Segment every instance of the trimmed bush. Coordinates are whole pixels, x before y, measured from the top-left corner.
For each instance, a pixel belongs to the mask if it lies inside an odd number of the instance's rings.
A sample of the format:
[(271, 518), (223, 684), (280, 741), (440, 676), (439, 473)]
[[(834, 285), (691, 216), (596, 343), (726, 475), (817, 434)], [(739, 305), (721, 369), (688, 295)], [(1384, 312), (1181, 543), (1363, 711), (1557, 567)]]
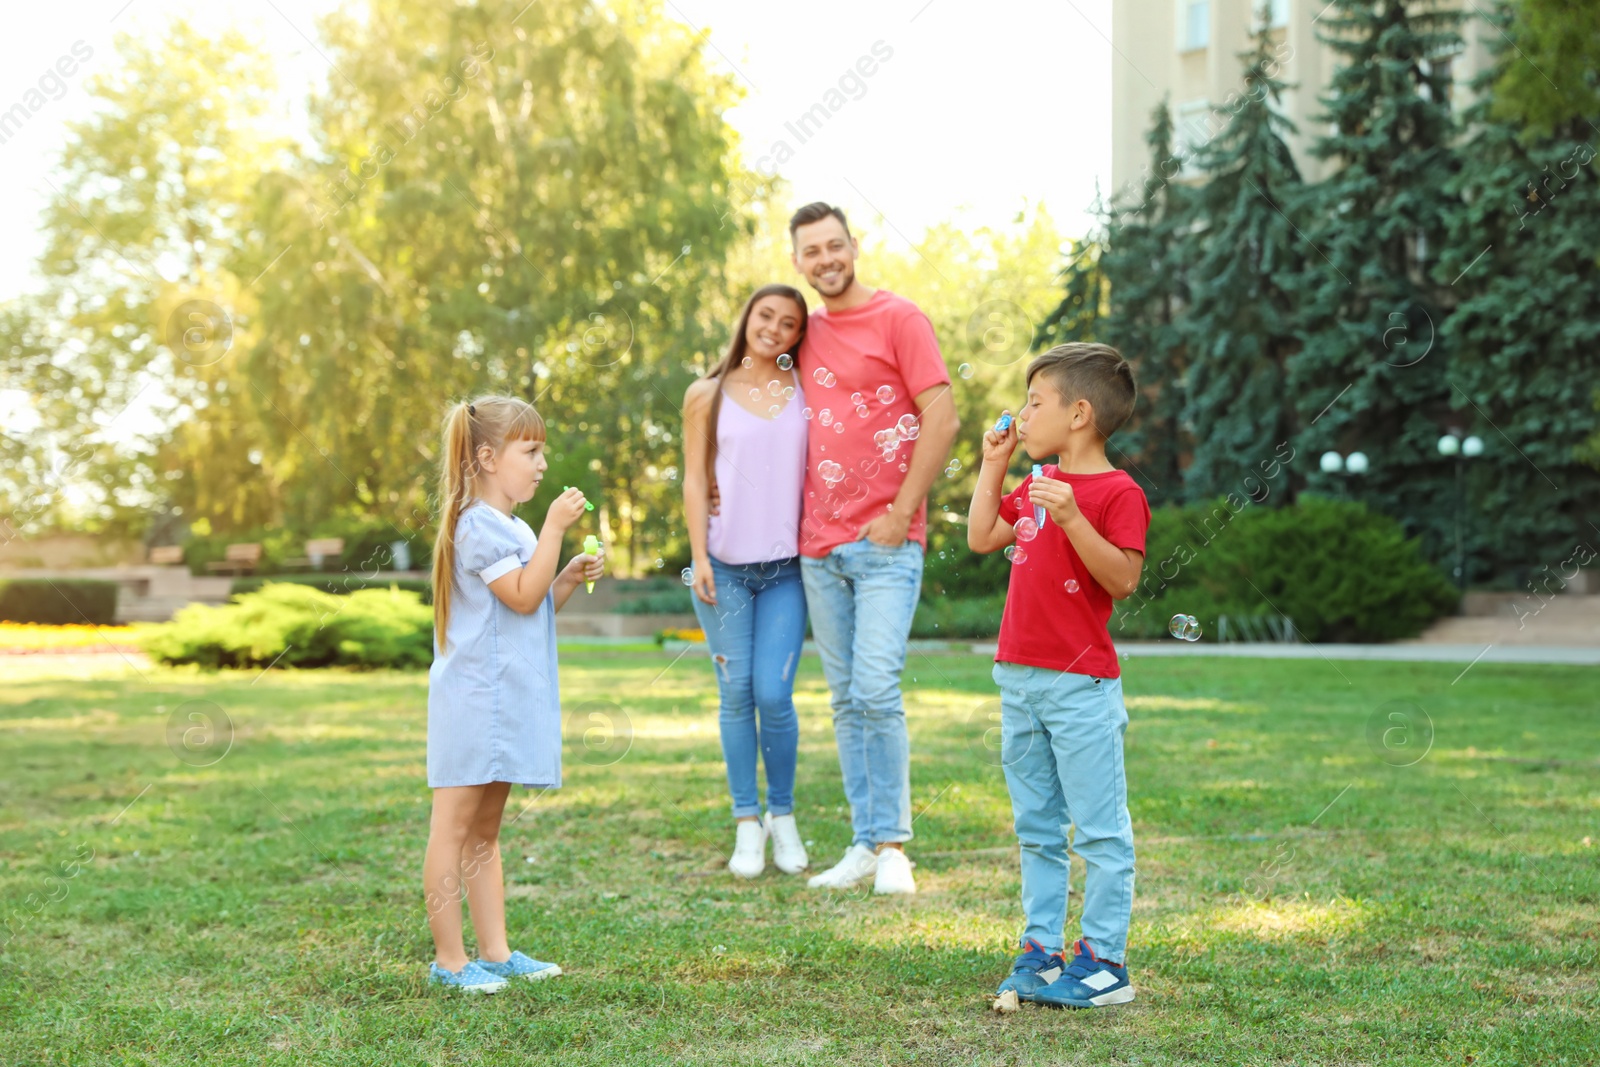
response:
[(0, 579), (0, 621), (28, 623), (112, 625), (114, 621), (119, 587), (117, 583), (103, 580), (54, 578)]
[(1110, 626), (1114, 638), (1145, 638), (1166, 636), (1169, 617), (1180, 612), (1197, 616), (1208, 634), (1215, 634), (1217, 616), (1287, 615), (1305, 640), (1316, 642), (1381, 642), (1413, 637), (1457, 604), (1456, 588), (1422, 556), (1416, 539), (1407, 539), (1399, 523), (1358, 503), (1304, 495), (1292, 507), (1266, 508), (1235, 496), (1204, 505), (1161, 509), (1153, 515), (1143, 579), (1135, 595), (1118, 603)]
[(432, 605), (432, 581), (416, 579), (386, 579), (381, 576), (370, 578), (360, 574), (311, 573), (235, 579), (230, 587), (230, 599), (237, 600), (240, 596), (258, 591), (268, 583), (295, 584), (317, 588), (334, 595), (345, 595), (361, 589), (386, 589), (395, 588), (420, 595), (424, 604)]
[(412, 668), (429, 666), (433, 658), (433, 613), (417, 593), (395, 589), (362, 589), (340, 596), (297, 583), (268, 582), (258, 591), (242, 594), (235, 603), (214, 607), (194, 604), (180, 611), (173, 621), (154, 629), (141, 643), (152, 658), (170, 664), (191, 663), (213, 668), (278, 666), (305, 667), (343, 666)]

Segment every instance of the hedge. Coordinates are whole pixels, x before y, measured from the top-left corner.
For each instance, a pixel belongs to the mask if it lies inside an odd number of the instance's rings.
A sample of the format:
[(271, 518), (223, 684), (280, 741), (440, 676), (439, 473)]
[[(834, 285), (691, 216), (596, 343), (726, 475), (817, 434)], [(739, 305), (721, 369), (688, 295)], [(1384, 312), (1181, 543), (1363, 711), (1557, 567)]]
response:
[(312, 573), (235, 579), (230, 587), (230, 600), (236, 600), (243, 595), (256, 592), (269, 583), (306, 585), (334, 595), (343, 595), (362, 589), (384, 589), (395, 588), (420, 595), (424, 604), (432, 605), (432, 581), (417, 579), (399, 579), (351, 574)]
[(57, 578), (0, 579), (0, 621), (48, 624), (83, 624), (114, 625), (119, 585), (115, 582), (101, 580)]
[(256, 592), (243, 593), (236, 602), (220, 606), (192, 605), (181, 610), (171, 622), (152, 629), (142, 642), (151, 658), (170, 664), (197, 664), (210, 668), (351, 666), (358, 667), (426, 667), (432, 662), (433, 613), (417, 593), (395, 589), (365, 589), (339, 596), (301, 584), (269, 582)]

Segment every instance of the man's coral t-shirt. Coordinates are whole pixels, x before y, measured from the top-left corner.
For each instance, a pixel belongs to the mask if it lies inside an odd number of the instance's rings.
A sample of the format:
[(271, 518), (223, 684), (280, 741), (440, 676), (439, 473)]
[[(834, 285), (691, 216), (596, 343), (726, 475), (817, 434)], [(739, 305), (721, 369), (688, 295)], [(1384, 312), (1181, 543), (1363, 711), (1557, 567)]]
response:
[[(1035, 538), (1015, 543), (1026, 554), (1023, 562), (1012, 565), (995, 660), (1105, 678), (1120, 677), (1118, 658), (1107, 627), (1112, 609), (1112, 597), (1094, 578), (1061, 528), (1047, 514)], [(1133, 478), (1121, 470), (1092, 474), (1063, 474), (1055, 464), (1043, 465), (1044, 476), (1070, 484), (1078, 507), (1091, 526), (1116, 547), (1144, 551), (1151, 514), (1145, 495)], [(1021, 516), (1034, 517), (1034, 508), (1027, 496), (1034, 477), (1030, 475), (999, 503), (999, 518), (1014, 526)]]
[[(927, 389), (950, 381), (931, 323), (913, 302), (880, 288), (865, 303), (843, 311), (812, 311), (799, 355), (807, 403), (813, 410), (809, 425), (800, 550), (803, 555), (819, 559), (839, 545), (859, 539), (862, 526), (887, 512), (906, 476), (899, 466), (908, 462), (917, 440), (902, 440), (894, 457), (885, 461), (874, 434), (893, 428), (904, 415), (918, 415), (913, 398)], [(926, 502), (921, 503), (912, 518), (907, 537), (926, 546)], [(842, 475), (830, 486), (820, 467), (827, 460), (840, 465)], [(860, 405), (850, 402), (856, 392), (863, 398)]]

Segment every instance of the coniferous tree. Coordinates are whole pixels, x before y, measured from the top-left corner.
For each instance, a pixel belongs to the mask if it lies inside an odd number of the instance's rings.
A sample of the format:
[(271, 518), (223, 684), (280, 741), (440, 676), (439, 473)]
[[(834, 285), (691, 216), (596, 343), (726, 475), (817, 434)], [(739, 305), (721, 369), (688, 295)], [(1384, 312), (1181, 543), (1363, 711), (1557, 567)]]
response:
[[(1600, 193), (1592, 127), (1577, 114), (1556, 120), (1542, 133), (1496, 118), (1500, 105), (1491, 87), (1506, 84), (1506, 69), (1523, 61), (1502, 33), (1490, 33), (1497, 60), (1477, 81), (1475, 102), (1463, 115), (1469, 129), (1460, 171), (1449, 190), (1457, 203), (1435, 276), (1461, 294), (1459, 304), (1440, 329), (1452, 346), (1452, 404), (1462, 430), (1479, 434), (1487, 444), (1484, 455), (1466, 466), (1471, 513), (1494, 518), (1470, 525), (1469, 554), (1483, 573), (1556, 568), (1579, 540), (1593, 542), (1595, 531), (1585, 522), (1600, 515), (1600, 476), (1580, 462), (1581, 441), (1600, 431), (1600, 419), (1590, 398), (1600, 374)], [(1499, 30), (1515, 35), (1518, 27), (1503, 4), (1488, 16)]]
[(1320, 21), (1322, 37), (1337, 54), (1337, 67), (1323, 101), (1330, 130), (1312, 145), (1313, 156), (1334, 162), (1339, 169), (1315, 187), (1306, 267), (1301, 277), (1303, 347), (1291, 362), (1289, 380), (1304, 430), (1305, 454), (1365, 452), (1370, 468), (1360, 475), (1310, 473), (1310, 486), (1331, 493), (1348, 492), (1403, 521), (1437, 559), (1451, 543), (1455, 508), (1454, 468), (1435, 448), (1452, 415), (1447, 369), (1453, 354), (1438, 328), (1455, 299), (1447, 282), (1436, 282), (1432, 274), (1454, 206), (1446, 188), (1459, 166), (1453, 146), (1456, 125), (1450, 104), (1449, 59), (1460, 50), (1459, 14), (1414, 0), (1335, 0)]
[[(1257, 35), (1254, 50), (1243, 54), (1245, 88), (1213, 114), (1223, 127), (1200, 148), (1195, 162), (1204, 183), (1196, 193), (1195, 212), (1204, 222), (1187, 243), (1196, 255), (1187, 272), (1190, 304), (1181, 321), (1189, 362), (1182, 419), (1193, 437), (1192, 460), (1184, 472), (1186, 498), (1203, 499), (1233, 493), (1265, 501), (1274, 489), (1262, 480), (1260, 464), (1273, 460), (1279, 446), (1294, 437), (1298, 423), (1293, 399), (1286, 387), (1287, 365), (1299, 348), (1299, 296), (1296, 285), (1309, 250), (1294, 221), (1305, 198), (1305, 187), (1285, 139), (1295, 127), (1277, 108), (1286, 84), (1278, 79), (1277, 47), (1265, 26)], [(1276, 498), (1292, 499), (1293, 480), (1280, 483), (1291, 491)]]

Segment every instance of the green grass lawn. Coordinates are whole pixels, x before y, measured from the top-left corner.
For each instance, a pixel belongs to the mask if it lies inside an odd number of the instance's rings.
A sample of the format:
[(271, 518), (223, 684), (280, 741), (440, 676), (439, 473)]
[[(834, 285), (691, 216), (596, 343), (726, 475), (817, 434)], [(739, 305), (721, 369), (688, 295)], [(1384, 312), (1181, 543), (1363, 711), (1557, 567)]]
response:
[[(995, 706), (988, 661), (974, 655), (913, 655), (905, 680), (912, 738), (918, 896), (820, 895), (776, 871), (744, 884), (722, 869), (731, 842), (710, 666), (698, 656), (588, 651), (563, 654), (561, 682), (569, 716), (565, 788), (540, 795), (514, 789), (504, 842), (513, 945), (562, 964), (568, 976), (476, 1000), (439, 995), (423, 982), (431, 950), (418, 883), (427, 819), (424, 675), (336, 672), (205, 674), (38, 656), (1, 661), (3, 947), (0, 951), (0, 1064), (1024, 1063), (1141, 1064), (1591, 1064), (1600, 1059), (1600, 685), (1593, 669), (1478, 664), (1459, 677), (1462, 665), (1136, 658), (1126, 663), (1128, 779), (1139, 854), (1130, 960), (1140, 999), (1124, 1008), (991, 1014), (987, 995), (1007, 972), (1020, 922), (1016, 850), (1001, 771), (985, 738)], [(831, 864), (849, 840), (818, 661), (805, 659), (797, 694), (803, 726), (797, 813), (816, 866)], [(208, 700), (232, 719), (231, 748), (185, 717)]]

